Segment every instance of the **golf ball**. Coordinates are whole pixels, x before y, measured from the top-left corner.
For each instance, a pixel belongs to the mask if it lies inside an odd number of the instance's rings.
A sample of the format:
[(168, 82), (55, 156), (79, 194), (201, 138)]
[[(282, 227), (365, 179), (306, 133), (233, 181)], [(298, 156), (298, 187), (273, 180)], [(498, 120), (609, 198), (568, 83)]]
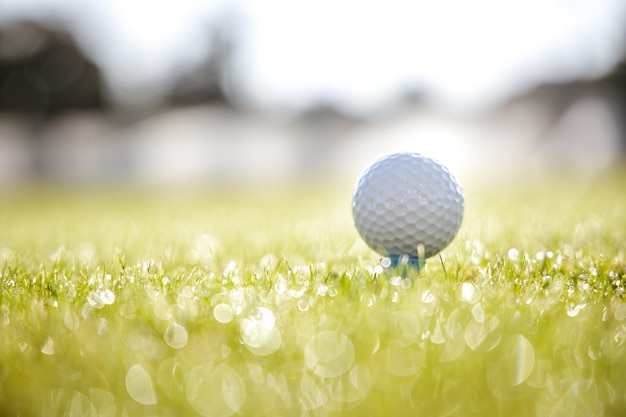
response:
[(442, 250), (453, 240), (461, 225), (464, 209), (464, 199), (461, 187), (456, 179), (446, 167), (434, 160), (416, 153), (398, 153), (382, 157), (364, 171), (358, 180), (352, 196), (352, 209), (355, 226), (367, 245), (380, 254), (393, 259), (406, 256), (412, 259), (423, 259), (433, 256)]

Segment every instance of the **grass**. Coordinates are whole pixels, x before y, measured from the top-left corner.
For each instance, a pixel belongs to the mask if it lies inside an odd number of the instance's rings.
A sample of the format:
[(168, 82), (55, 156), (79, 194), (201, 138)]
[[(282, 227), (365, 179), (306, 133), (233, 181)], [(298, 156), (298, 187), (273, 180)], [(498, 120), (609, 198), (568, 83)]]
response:
[(0, 204), (0, 414), (28, 416), (191, 416), (224, 417), (232, 415), (309, 416), (425, 415), (430, 416), (614, 416), (626, 414), (626, 304), (623, 299), (626, 264), (626, 178), (621, 171), (582, 185), (567, 178), (506, 188), (467, 187), (466, 214), (459, 236), (440, 256), (429, 259), (421, 273), (382, 270), (375, 255), (360, 240), (350, 221), (350, 186), (333, 185), (239, 192), (213, 189), (165, 191), (40, 188), (4, 192)]

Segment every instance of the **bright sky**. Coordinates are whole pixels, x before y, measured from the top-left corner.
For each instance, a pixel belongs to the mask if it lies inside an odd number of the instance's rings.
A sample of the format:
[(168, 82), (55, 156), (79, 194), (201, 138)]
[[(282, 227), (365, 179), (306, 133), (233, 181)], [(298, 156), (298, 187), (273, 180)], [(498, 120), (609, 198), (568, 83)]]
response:
[(388, 109), (411, 87), (435, 102), (462, 111), (485, 107), (542, 82), (595, 77), (606, 73), (619, 59), (624, 47), (626, 32), (626, 2), (619, 0), (381, 0), (365, 2), (360, 0), (179, 0), (169, 1), (133, 0), (3, 0), (0, 19), (59, 15), (71, 21), (83, 44), (103, 67), (117, 92), (128, 92), (126, 99), (140, 97), (134, 89), (146, 85), (156, 97), (174, 69), (195, 65), (206, 55), (207, 27), (229, 12), (238, 15), (241, 43), (236, 56), (237, 80), (235, 94), (254, 107), (273, 110), (305, 108), (319, 102), (334, 103), (348, 112), (363, 115)]

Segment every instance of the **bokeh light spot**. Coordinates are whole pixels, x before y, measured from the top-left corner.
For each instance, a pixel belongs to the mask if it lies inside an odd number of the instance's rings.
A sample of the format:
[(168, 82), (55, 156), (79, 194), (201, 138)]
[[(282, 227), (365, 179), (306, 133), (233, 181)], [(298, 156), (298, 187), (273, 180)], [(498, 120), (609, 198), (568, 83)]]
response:
[(238, 412), (242, 407), (246, 399), (246, 388), (240, 375), (232, 368), (225, 364), (214, 365), (209, 363), (205, 363), (194, 367), (189, 374), (186, 387), (186, 394), (189, 402), (197, 412), (206, 417), (227, 417)]
[(349, 370), (353, 363), (355, 355), (354, 346), (351, 340), (345, 334), (334, 331), (323, 331), (316, 335), (307, 343), (304, 353), (306, 365), (318, 376), (329, 378), (340, 376)]
[(182, 325), (176, 324), (171, 324), (166, 330), (164, 334), (164, 339), (166, 344), (171, 347), (175, 349), (179, 349), (185, 347), (188, 341), (188, 334), (186, 329)]
[(134, 364), (128, 371), (126, 377), (126, 386), (128, 394), (137, 402), (141, 404), (148, 405), (157, 404), (156, 395), (153, 386), (152, 380), (150, 376), (140, 364)]

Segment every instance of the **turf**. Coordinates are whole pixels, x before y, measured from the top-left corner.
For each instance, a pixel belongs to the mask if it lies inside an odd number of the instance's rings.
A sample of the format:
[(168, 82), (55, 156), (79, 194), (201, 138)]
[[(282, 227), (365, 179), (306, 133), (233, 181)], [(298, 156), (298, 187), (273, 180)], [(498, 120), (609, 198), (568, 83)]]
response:
[(361, 242), (351, 223), (349, 183), (236, 191), (212, 188), (179, 190), (29, 188), (3, 192), (0, 207), (0, 415), (43, 416), (278, 416), (389, 415), (404, 416), (559, 416), (622, 415), (626, 413), (626, 305), (624, 298), (626, 259), (626, 179), (622, 170), (587, 183), (565, 179), (496, 187), (466, 187), (466, 215), (458, 238), (439, 256), (429, 259), (421, 272), (381, 269), (378, 257)]

